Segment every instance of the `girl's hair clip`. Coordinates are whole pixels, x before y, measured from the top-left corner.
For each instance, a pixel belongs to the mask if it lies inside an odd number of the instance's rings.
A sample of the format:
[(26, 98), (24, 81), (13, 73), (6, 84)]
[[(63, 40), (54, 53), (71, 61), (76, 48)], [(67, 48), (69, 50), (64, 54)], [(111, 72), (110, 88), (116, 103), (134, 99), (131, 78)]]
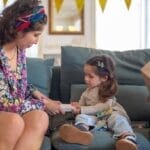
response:
[(97, 64), (98, 67), (103, 68), (104, 68), (104, 63), (102, 61), (98, 61)]

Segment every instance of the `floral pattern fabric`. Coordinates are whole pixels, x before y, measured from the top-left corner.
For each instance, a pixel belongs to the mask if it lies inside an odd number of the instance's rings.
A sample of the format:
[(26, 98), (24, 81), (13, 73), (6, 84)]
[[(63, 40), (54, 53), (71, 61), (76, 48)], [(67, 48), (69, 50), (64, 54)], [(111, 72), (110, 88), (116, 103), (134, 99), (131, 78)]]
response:
[(33, 87), (32, 85), (28, 85), (27, 83), (27, 79), (26, 60), (25, 51), (23, 50), (18, 50), (17, 53), (17, 67), (15, 71), (12, 70), (8, 63), (8, 58), (3, 54), (5, 53), (3, 49), (0, 48), (0, 111), (5, 111), (12, 112), (16, 113), (23, 114), (29, 111), (36, 109), (44, 109), (44, 102), (43, 104), (42, 100), (38, 100), (32, 97)]

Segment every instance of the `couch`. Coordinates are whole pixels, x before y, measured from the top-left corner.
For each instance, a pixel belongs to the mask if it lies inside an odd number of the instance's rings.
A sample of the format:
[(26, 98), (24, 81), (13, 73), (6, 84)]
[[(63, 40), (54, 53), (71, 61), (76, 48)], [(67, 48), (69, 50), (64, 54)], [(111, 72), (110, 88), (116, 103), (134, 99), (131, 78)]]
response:
[[(70, 103), (71, 100), (78, 100), (82, 92), (85, 88), (84, 82), (83, 65), (88, 58), (92, 56), (104, 54), (110, 55), (114, 59), (116, 63), (116, 77), (118, 81), (119, 87), (118, 92), (116, 96), (119, 103), (123, 105), (131, 119), (133, 127), (137, 136), (137, 140), (140, 150), (150, 150), (150, 103), (147, 102), (147, 98), (149, 94), (149, 92), (145, 84), (142, 76), (140, 70), (149, 60), (150, 56), (150, 49), (132, 50), (120, 52), (120, 51), (99, 50), (95, 49), (79, 47), (67, 46), (63, 46), (61, 52), (61, 66), (53, 66), (53, 59), (48, 59), (44, 60), (35, 58), (28, 58), (27, 62), (28, 76), (28, 82), (33, 84), (41, 91), (55, 100), (60, 100), (64, 103)], [(50, 122), (49, 131), (44, 140), (41, 150), (80, 150), (84, 149), (93, 150), (115, 150), (115, 141), (112, 137), (112, 133), (109, 131), (105, 131), (101, 130), (93, 133), (94, 135), (94, 140), (90, 145), (86, 146), (81, 145), (77, 144), (70, 144), (66, 143), (59, 138), (58, 128), (62, 124), (66, 122), (72, 122), (74, 119), (74, 115), (71, 113), (66, 113), (66, 115), (62, 115), (50, 116)]]

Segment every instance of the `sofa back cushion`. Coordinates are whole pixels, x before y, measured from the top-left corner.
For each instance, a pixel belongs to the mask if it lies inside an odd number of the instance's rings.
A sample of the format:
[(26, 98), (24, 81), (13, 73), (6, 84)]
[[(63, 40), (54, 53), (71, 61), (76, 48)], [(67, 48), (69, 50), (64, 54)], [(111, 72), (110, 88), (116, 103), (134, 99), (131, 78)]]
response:
[[(117, 100), (124, 108), (127, 112), (131, 119), (132, 120), (137, 121), (141, 121), (150, 120), (150, 103), (147, 102), (148, 91), (146, 87), (141, 85), (142, 86), (132, 85), (119, 85), (119, 89), (117, 94), (116, 96)], [(71, 87), (71, 101), (78, 101), (82, 93), (86, 88), (85, 84), (73, 84)]]
[(52, 78), (51, 85), (50, 98), (52, 98), (54, 100), (61, 100), (60, 89), (60, 66), (54, 66), (52, 70), (52, 75), (53, 73)]
[(54, 59), (49, 59), (33, 58), (27, 58), (27, 76), (28, 82), (29, 84), (33, 84), (36, 88), (46, 95), (49, 96), (51, 88), (52, 71), (53, 66), (54, 62)]
[(61, 56), (61, 73), (60, 71), (61, 76), (60, 80), (61, 86), (61, 97), (64, 102), (68, 103), (70, 99), (70, 89), (72, 84), (83, 84), (84, 82), (83, 66), (87, 59), (88, 59), (93, 56), (98, 55), (105, 54), (109, 55), (115, 60), (116, 64), (116, 76), (119, 84), (124, 85), (122, 84), (131, 85), (144, 85), (144, 81), (142, 76), (140, 72), (141, 67), (144, 66), (145, 63), (149, 61), (150, 55), (150, 49), (141, 50), (137, 50), (121, 51), (123, 52), (117, 51), (99, 50), (90, 48), (76, 47), (68, 46), (64, 46), (62, 47)]

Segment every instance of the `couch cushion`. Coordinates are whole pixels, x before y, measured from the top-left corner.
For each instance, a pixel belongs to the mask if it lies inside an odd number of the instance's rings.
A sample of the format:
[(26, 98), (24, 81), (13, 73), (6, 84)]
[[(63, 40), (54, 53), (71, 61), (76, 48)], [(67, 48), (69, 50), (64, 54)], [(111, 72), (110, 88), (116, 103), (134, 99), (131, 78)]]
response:
[(52, 75), (53, 73), (52, 77), (51, 88), (50, 97), (55, 100), (61, 100), (60, 93), (60, 66), (54, 66), (52, 70)]
[(50, 87), (51, 83), (52, 73), (52, 68), (54, 63), (54, 59), (49, 59), (33, 58), (27, 58), (27, 71), (28, 83), (31, 84), (32, 84), (42, 92), (48, 96), (49, 96), (51, 85)]
[[(92, 144), (91, 144), (87, 146), (82, 145), (78, 144), (72, 144), (64, 142), (59, 136), (58, 132), (55, 132), (52, 138), (52, 143), (55, 149), (56, 148), (58, 150), (115, 150), (115, 141), (112, 136), (112, 134), (111, 132), (103, 131), (98, 131), (93, 133), (94, 137)], [(140, 150), (149, 150), (150, 146), (150, 144), (148, 140), (148, 139), (145, 138), (142, 134), (138, 133), (136, 133), (137, 137), (137, 139), (138, 145)]]
[[(118, 102), (124, 107), (131, 119), (132, 120), (144, 121), (148, 120), (149, 122), (150, 118), (150, 103), (147, 102), (147, 100), (148, 92), (146, 87), (141, 85), (142, 86), (130, 85), (119, 85), (118, 93), (117, 93), (116, 97)], [(83, 91), (85, 90), (86, 86), (83, 84), (73, 84), (71, 87), (71, 101), (78, 101)]]
[(51, 150), (51, 141), (49, 137), (45, 136), (42, 144), (40, 150)]
[(149, 49), (143, 50), (136, 50), (124, 51), (122, 52), (118, 51), (98, 50), (89, 48), (77, 47), (68, 46), (64, 46), (62, 47), (61, 58), (61, 95), (63, 100), (67, 102), (69, 102), (70, 94), (70, 88), (72, 84), (80, 84), (84, 83), (83, 76), (83, 65), (86, 61), (88, 59), (93, 56), (97, 55), (106, 54), (110, 55), (115, 60), (116, 64), (116, 74), (119, 84), (136, 85), (144, 85), (144, 81), (142, 76), (141, 75), (140, 70), (143, 65), (147, 62), (149, 61), (150, 55), (150, 51)]

